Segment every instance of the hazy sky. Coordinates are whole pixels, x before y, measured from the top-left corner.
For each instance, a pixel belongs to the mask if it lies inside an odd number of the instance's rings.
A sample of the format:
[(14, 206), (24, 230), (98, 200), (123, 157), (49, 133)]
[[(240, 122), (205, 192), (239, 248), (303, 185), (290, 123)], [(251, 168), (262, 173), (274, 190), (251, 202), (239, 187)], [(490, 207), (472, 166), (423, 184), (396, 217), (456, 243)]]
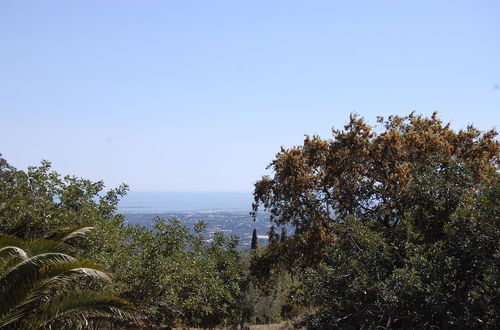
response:
[(350, 112), (358, 112), (374, 124), (376, 115), (406, 114), (413, 110), (427, 115), (436, 110), (457, 129), (473, 122), (482, 130), (497, 126), (500, 120), (500, 1), (312, 1), (235, 0), (229, 1), (151, 1), (145, 0), (43, 1), (1, 0), (0, 8), (0, 154), (19, 169), (36, 164), (42, 159), (50, 160), (58, 172), (103, 180), (111, 187), (126, 182), (136, 191), (250, 191), (281, 145), (290, 146), (301, 143), (305, 133), (329, 137), (332, 126), (339, 127), (346, 121)]

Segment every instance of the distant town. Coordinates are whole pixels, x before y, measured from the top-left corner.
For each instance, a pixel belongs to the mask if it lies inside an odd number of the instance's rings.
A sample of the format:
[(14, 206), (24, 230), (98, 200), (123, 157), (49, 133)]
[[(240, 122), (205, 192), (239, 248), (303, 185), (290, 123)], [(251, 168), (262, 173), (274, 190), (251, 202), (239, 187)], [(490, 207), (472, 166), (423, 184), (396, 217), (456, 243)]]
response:
[(139, 212), (123, 212), (126, 222), (132, 224), (138, 224), (150, 228), (153, 226), (155, 217), (159, 217), (167, 219), (176, 219), (180, 220), (182, 224), (192, 228), (198, 222), (203, 221), (207, 223), (207, 242), (211, 242), (214, 232), (222, 232), (228, 236), (235, 235), (239, 237), (239, 246), (245, 249), (250, 247), (253, 229), (257, 230), (259, 244), (267, 244), (268, 238), (268, 233), (271, 225), (269, 221), (269, 214), (264, 212), (258, 213), (254, 221), (252, 216), (247, 211), (171, 211), (167, 212), (141, 213)]

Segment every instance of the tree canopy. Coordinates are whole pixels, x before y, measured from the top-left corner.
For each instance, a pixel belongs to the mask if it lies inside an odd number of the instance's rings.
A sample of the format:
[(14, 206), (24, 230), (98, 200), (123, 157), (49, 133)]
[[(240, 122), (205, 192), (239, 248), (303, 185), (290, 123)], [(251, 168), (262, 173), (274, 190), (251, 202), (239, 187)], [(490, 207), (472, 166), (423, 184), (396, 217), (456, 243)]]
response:
[[(313, 329), (345, 329), (376, 328), (393, 329), (478, 328), (495, 329), (499, 327), (500, 293), (500, 144), (495, 130), (483, 132), (472, 126), (457, 131), (441, 121), (436, 114), (426, 117), (413, 114), (379, 118), (377, 126), (370, 126), (360, 116), (352, 115), (343, 129), (333, 131), (330, 140), (307, 135), (302, 145), (281, 149), (269, 166), (272, 175), (262, 177), (255, 185), (253, 211), (269, 211), (271, 223), (267, 247), (257, 245), (257, 232), (253, 231), (252, 252), (238, 251), (237, 238), (215, 233), (210, 243), (205, 236), (206, 225), (200, 221), (192, 231), (177, 220), (157, 218), (152, 229), (125, 223), (124, 216), (116, 213), (118, 200), (128, 191), (125, 185), (106, 192), (102, 183), (71, 176), (60, 177), (46, 161), (25, 171), (15, 169), (0, 157), (0, 292), (4, 298), (0, 304), (0, 324), (42, 327), (75, 326), (82, 316), (96, 320), (132, 311), (123, 298), (136, 305), (147, 328), (166, 328), (180, 326), (209, 327), (243, 325), (247, 322), (278, 322), (284, 317), (300, 317), (297, 325)], [(68, 252), (65, 235), (68, 228), (83, 228), (94, 228)], [(39, 302), (40, 308), (23, 319), (29, 306)], [(113, 275), (113, 282), (94, 282), (92, 278), (106, 278), (108, 272)], [(47, 280), (49, 292), (37, 289), (40, 283)], [(84, 279), (76, 286), (66, 284), (75, 278)], [(255, 283), (265, 293), (262, 297), (251, 285)], [(42, 293), (31, 300), (31, 289)]]
[[(415, 192), (417, 188), (433, 180), (432, 173), (442, 173), (446, 177), (440, 176), (443, 183), (459, 185), (461, 192), (471, 192), (483, 185), (492, 182), (500, 164), (499, 153), (500, 147), (496, 131), (482, 132), (471, 126), (457, 132), (446, 125), (435, 114), (429, 118), (411, 114), (407, 116), (391, 116), (386, 120), (379, 116), (378, 121), (382, 128), (369, 126), (364, 119), (353, 114), (343, 130), (333, 130), (333, 139), (325, 140), (317, 136), (306, 136), (303, 145), (281, 150), (268, 167), (273, 172), (273, 176), (265, 176), (255, 184), (254, 197), (254, 212), (262, 207), (270, 212), (272, 222), (278, 225), (292, 224), (296, 234), (287, 244), (298, 244), (302, 242), (322, 244), (333, 237), (327, 234), (331, 224), (350, 215), (363, 223), (374, 222), (383, 230), (388, 230), (401, 222), (406, 212), (418, 205), (441, 198), (445, 190)], [(304, 258), (291, 257), (299, 262), (315, 261), (315, 251), (323, 250), (313, 244), (309, 250), (305, 245)], [(452, 201), (443, 212), (449, 212), (456, 207), (460, 196), (456, 195)]]
[(271, 221), (278, 226), (291, 225), (295, 233), (281, 243), (275, 243), (252, 261), (252, 271), (265, 287), (282, 268), (299, 274), (302, 283), (293, 296), (302, 303), (320, 309), (310, 320), (309, 327), (326, 328), (333, 326), (351, 328), (384, 326), (389, 328), (476, 327), (493, 327), (499, 323), (491, 308), (498, 308), (499, 276), (499, 215), (497, 210), (500, 155), (500, 147), (495, 129), (483, 133), (472, 126), (456, 131), (433, 114), (430, 118), (412, 114), (378, 119), (379, 126), (371, 127), (359, 116), (353, 114), (342, 130), (334, 130), (330, 140), (306, 136), (303, 145), (281, 150), (269, 166), (273, 173), (256, 182), (254, 212), (263, 206), (271, 215)]
[(121, 223), (123, 219), (122, 215), (116, 213), (117, 204), (120, 198), (126, 194), (128, 187), (123, 185), (108, 191), (104, 191), (105, 185), (101, 180), (96, 182), (69, 175), (63, 177), (51, 169), (51, 163), (43, 160), (39, 166), (31, 166), (25, 171), (15, 169), (4, 159), (0, 157), (0, 232), (12, 234), (24, 239), (30, 239), (37, 238), (58, 227), (85, 225), (90, 226), (105, 222), (111, 222), (117, 225)]
[(132, 302), (143, 315), (145, 323), (152, 328), (172, 327), (178, 325), (209, 327), (220, 325), (239, 324), (247, 319), (240, 306), (247, 287), (247, 277), (243, 271), (235, 237), (227, 237), (220, 233), (216, 233), (211, 243), (206, 242), (205, 232), (206, 226), (202, 223), (197, 224), (194, 232), (176, 220), (156, 219), (153, 229), (125, 224), (123, 215), (116, 213), (118, 199), (128, 191), (125, 185), (106, 192), (102, 181), (95, 182), (73, 176), (63, 177), (51, 169), (51, 164), (44, 160), (40, 166), (29, 167), (27, 171), (17, 170), (0, 157), (0, 235), (14, 235), (28, 241), (57, 237), (59, 228), (72, 228), (80, 226), (91, 226), (95, 228), (84, 239), (74, 243), (79, 248), (72, 251), (76, 256), (91, 260), (93, 265), (105, 265), (100, 270), (112, 273), (114, 281), (105, 284), (97, 283), (85, 283), (88, 288), (124, 298)]

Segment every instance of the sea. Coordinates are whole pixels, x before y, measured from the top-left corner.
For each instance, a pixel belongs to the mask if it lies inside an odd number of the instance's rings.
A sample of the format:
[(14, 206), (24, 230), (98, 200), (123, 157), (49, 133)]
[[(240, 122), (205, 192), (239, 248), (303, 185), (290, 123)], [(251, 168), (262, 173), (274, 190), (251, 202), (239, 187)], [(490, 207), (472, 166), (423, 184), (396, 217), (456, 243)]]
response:
[(177, 219), (183, 224), (192, 229), (197, 222), (202, 221), (207, 222), (206, 241), (211, 243), (214, 232), (221, 232), (229, 236), (233, 235), (239, 238), (239, 246), (246, 249), (250, 246), (253, 229), (257, 230), (257, 235), (261, 244), (267, 244), (269, 229), (271, 225), (268, 213), (260, 210), (255, 218), (250, 214), (252, 208), (253, 196), (251, 192), (137, 192), (131, 191), (121, 200), (118, 206), (118, 212), (123, 214), (127, 223), (140, 225), (150, 228), (154, 228), (155, 219), (159, 218), (170, 219)]
[(148, 213), (184, 211), (192, 212), (201, 211), (232, 211), (251, 212), (253, 197), (251, 192), (138, 192), (130, 191), (120, 202), (118, 208), (121, 213)]

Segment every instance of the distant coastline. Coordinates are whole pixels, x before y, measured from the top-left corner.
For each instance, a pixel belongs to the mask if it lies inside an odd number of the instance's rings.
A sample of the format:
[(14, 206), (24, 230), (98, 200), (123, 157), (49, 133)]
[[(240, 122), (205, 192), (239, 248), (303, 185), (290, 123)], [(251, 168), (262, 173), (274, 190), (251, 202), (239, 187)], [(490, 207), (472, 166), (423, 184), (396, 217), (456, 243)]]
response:
[(123, 198), (118, 205), (118, 212), (126, 214), (135, 213), (152, 213), (175, 212), (187, 212), (191, 211), (196, 212), (233, 211), (250, 212), (253, 199), (251, 192), (137, 192), (131, 191)]
[(156, 217), (170, 219), (174, 218), (180, 220), (183, 225), (193, 228), (194, 224), (204, 220), (207, 224), (207, 241), (211, 241), (214, 232), (223, 232), (228, 235), (237, 235), (240, 240), (240, 246), (248, 248), (250, 244), (252, 232), (255, 227), (259, 235), (258, 240), (263, 244), (267, 242), (269, 227), (270, 227), (269, 216), (266, 212), (260, 212), (255, 221), (250, 215), (253, 198), (252, 193), (248, 192), (130, 192), (120, 202), (118, 206), (118, 212), (124, 214), (126, 222), (152, 228)]

